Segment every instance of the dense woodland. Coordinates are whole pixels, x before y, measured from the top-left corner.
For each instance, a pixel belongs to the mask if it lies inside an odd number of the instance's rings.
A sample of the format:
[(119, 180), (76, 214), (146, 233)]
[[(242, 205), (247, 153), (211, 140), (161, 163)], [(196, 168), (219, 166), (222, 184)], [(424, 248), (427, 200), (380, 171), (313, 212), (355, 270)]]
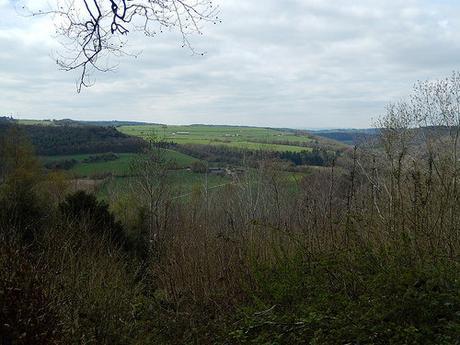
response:
[(354, 145), (358, 145), (373, 139), (378, 136), (378, 129), (355, 130), (351, 129), (349, 130), (332, 130), (316, 131), (312, 133), (317, 136), (330, 139), (349, 144)]
[[(155, 145), (149, 145), (132, 165), (133, 179), (123, 193), (113, 194), (107, 203), (84, 191), (71, 191), (66, 176), (59, 172), (44, 172), (33, 152), (33, 146), (14, 125), (1, 137), (0, 154), (0, 332), (3, 342), (20, 344), (458, 344), (460, 331), (460, 191), (459, 158), (460, 116), (453, 90), (460, 82), (456, 76), (442, 89), (439, 84), (422, 84), (410, 102), (390, 106), (380, 125), (379, 141), (347, 150), (320, 169), (304, 176), (294, 190), (282, 177), (277, 160), (270, 156), (259, 159), (256, 167), (215, 193), (198, 187), (187, 199), (176, 199), (168, 173), (171, 163)], [(209, 158), (218, 149), (210, 147), (202, 156)]]
[(300, 165), (319, 166), (330, 166), (334, 160), (342, 154), (343, 149), (335, 151), (329, 150), (324, 147), (315, 146), (310, 150), (304, 150), (300, 152), (284, 151), (278, 151), (242, 149), (220, 145), (184, 144), (180, 145), (174, 144), (170, 144), (173, 148), (180, 152), (209, 162), (220, 163), (235, 165), (245, 165), (255, 167), (262, 161), (282, 161), (296, 166)]
[[(145, 145), (144, 141), (138, 138), (132, 137), (119, 132), (115, 127), (108, 127), (88, 125), (75, 125), (59, 124), (57, 125), (22, 125), (20, 126), (30, 140), (34, 147), (36, 154), (41, 155), (63, 155), (93, 153), (101, 153), (112, 152), (116, 153), (135, 152), (141, 152)], [(0, 136), (5, 136), (10, 127), (16, 122), (3, 118), (0, 122)]]

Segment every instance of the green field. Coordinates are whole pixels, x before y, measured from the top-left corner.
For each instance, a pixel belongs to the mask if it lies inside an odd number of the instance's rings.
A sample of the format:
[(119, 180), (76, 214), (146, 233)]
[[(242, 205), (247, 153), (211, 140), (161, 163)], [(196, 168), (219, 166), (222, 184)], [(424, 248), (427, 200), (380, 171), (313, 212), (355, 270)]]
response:
[[(123, 193), (130, 190), (129, 185), (132, 178), (129, 171), (131, 162), (136, 158), (136, 154), (125, 153), (127, 154), (118, 154), (119, 158), (113, 161), (103, 162), (84, 163), (83, 161), (90, 156), (95, 156), (89, 154), (53, 156), (41, 157), (43, 163), (73, 159), (79, 162), (68, 171), (77, 178), (93, 178), (97, 179), (109, 173), (114, 177), (104, 180), (97, 192), (98, 196), (107, 199), (110, 191), (117, 193)], [(207, 182), (208, 191), (217, 192), (222, 188), (232, 182), (232, 178), (228, 176), (223, 176), (212, 174), (207, 175), (200, 173), (194, 173), (184, 169), (197, 159), (172, 150), (165, 150), (167, 157), (176, 162), (178, 170), (173, 170), (169, 172), (169, 183), (173, 191), (173, 197), (186, 200), (194, 190), (200, 189), (203, 190)], [(281, 172), (282, 179), (294, 190), (298, 189), (297, 184), (305, 174), (301, 173)]]
[[(67, 155), (57, 156), (51, 156), (41, 157), (42, 161), (45, 163), (56, 161), (68, 160), (73, 159), (79, 162), (68, 171), (80, 177), (87, 177), (100, 175), (110, 173), (116, 176), (125, 176), (129, 174), (130, 164), (137, 155), (130, 153), (121, 153), (123, 154), (118, 154), (119, 158), (113, 161), (101, 162), (95, 162), (87, 163), (82, 161), (91, 156), (96, 156), (96, 154)], [(172, 160), (176, 163), (177, 168), (184, 168), (190, 166), (196, 159), (190, 156), (171, 150), (164, 150), (165, 156), (167, 159)]]
[[(236, 182), (231, 177), (212, 174), (206, 175), (202, 173), (196, 173), (186, 170), (178, 170), (169, 172), (169, 185), (172, 190), (172, 199), (188, 200), (193, 191), (199, 190), (204, 191), (207, 186), (209, 193), (217, 193), (227, 186)], [(123, 194), (131, 191), (130, 184), (134, 177), (114, 177), (105, 181), (101, 186), (98, 192), (98, 196), (107, 200), (110, 191), (114, 194)], [(295, 193), (299, 191), (299, 183), (303, 177), (307, 175), (306, 173), (280, 172), (279, 180), (290, 192)], [(251, 174), (257, 174), (256, 170), (250, 168)]]
[(180, 144), (222, 145), (240, 148), (276, 151), (296, 151), (309, 150), (309, 148), (293, 145), (285, 145), (286, 142), (299, 144), (304, 143), (308, 143), (314, 140), (311, 136), (297, 134), (292, 131), (286, 131), (268, 128), (248, 127), (220, 126), (197, 125), (183, 126), (149, 125), (143, 125), (139, 126), (124, 126), (118, 127), (118, 130), (128, 135), (137, 136), (147, 139), (151, 137), (158, 139), (174, 142)]
[[(186, 200), (195, 189), (204, 190), (206, 183), (206, 175), (201, 173), (196, 173), (186, 170), (169, 171), (169, 185), (172, 190), (172, 199), (182, 199)], [(123, 194), (131, 190), (129, 185), (133, 178), (134, 177), (116, 177), (111, 179), (107, 179), (98, 192), (99, 197), (107, 198), (109, 191), (113, 193), (119, 193)], [(207, 180), (208, 191), (217, 191), (232, 182), (231, 177), (208, 174)]]
[[(289, 151), (293, 152), (310, 151), (313, 144), (325, 139), (320, 139), (305, 132), (286, 129), (278, 129), (258, 127), (234, 126), (202, 125), (172, 125), (150, 124), (141, 124), (137, 125), (123, 125), (115, 127), (122, 133), (147, 139), (152, 138), (159, 140), (169, 141), (180, 144), (199, 144), (204, 145), (227, 146), (241, 149), (271, 151)], [(22, 119), (17, 122), (22, 125), (31, 125), (54, 126), (60, 125), (62, 123), (49, 120), (30, 120)], [(82, 122), (82, 124), (91, 124), (87, 123)], [(74, 124), (78, 124), (77, 120)]]

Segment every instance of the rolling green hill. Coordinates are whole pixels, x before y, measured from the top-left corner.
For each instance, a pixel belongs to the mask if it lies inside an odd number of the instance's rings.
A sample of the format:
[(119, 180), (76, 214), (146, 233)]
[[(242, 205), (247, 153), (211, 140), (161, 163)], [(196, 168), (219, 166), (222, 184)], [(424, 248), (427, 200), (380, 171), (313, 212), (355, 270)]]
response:
[(122, 133), (147, 139), (151, 137), (180, 144), (189, 144), (218, 145), (255, 150), (259, 149), (270, 151), (288, 151), (299, 152), (303, 150), (309, 150), (308, 145), (314, 144), (317, 139), (305, 132), (253, 127), (222, 126), (200, 125), (178, 126), (154, 125), (142, 125), (140, 126), (122, 126), (117, 129)]
[[(67, 155), (47, 156), (41, 157), (44, 164), (66, 161), (75, 160), (76, 162), (68, 171), (79, 177), (88, 177), (106, 174), (111, 174), (115, 176), (128, 176), (131, 163), (136, 157), (136, 154), (128, 153), (117, 154), (118, 159), (108, 161), (94, 162), (84, 162), (93, 155), (86, 154), (72, 155)], [(187, 155), (171, 150), (165, 149), (164, 152), (167, 159), (175, 162), (178, 169), (182, 169), (191, 165), (196, 159)]]

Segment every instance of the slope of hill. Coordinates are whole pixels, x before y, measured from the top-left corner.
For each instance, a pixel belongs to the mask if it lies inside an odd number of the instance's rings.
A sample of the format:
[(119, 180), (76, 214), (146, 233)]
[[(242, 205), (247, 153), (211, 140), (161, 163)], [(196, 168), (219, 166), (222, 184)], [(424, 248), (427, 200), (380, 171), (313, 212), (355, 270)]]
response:
[(321, 137), (333, 140), (344, 143), (350, 145), (355, 145), (367, 140), (371, 139), (378, 135), (378, 129), (372, 128), (367, 129), (343, 129), (321, 130), (317, 130), (310, 132), (316, 136)]
[[(81, 126), (39, 125), (37, 124), (23, 125), (18, 124), (19, 128), (25, 133), (35, 147), (37, 154), (42, 155), (62, 155), (113, 152), (117, 153), (140, 152), (146, 143), (142, 139), (130, 136), (117, 131), (114, 127), (88, 126)], [(5, 134), (8, 130), (16, 122), (6, 121), (0, 121), (0, 136)]]
[(254, 150), (262, 150), (280, 152), (289, 151), (294, 152), (307, 151), (317, 146), (327, 145), (336, 148), (344, 148), (343, 144), (336, 142), (323, 140), (304, 131), (258, 127), (236, 126), (192, 125), (181, 126), (153, 125), (143, 125), (139, 126), (122, 126), (117, 129), (123, 133), (147, 139), (153, 137), (179, 144), (191, 144), (221, 146), (226, 146), (243, 149)]
[[(130, 167), (132, 163), (139, 155), (132, 153), (125, 153), (115, 154), (110, 154), (93, 155), (87, 154), (64, 155), (48, 156), (40, 157), (46, 168), (54, 170), (66, 170), (78, 177), (87, 177), (102, 176), (108, 174), (115, 176), (125, 176), (130, 174)], [(192, 165), (197, 159), (173, 150), (164, 149), (163, 154), (166, 159), (174, 162), (177, 169), (184, 169)], [(104, 156), (112, 156), (112, 158), (107, 160), (103, 159), (98, 160), (97, 158), (104, 158)]]
[(57, 119), (47, 120), (37, 120), (25, 119), (21, 119), (16, 122), (22, 125), (41, 125), (60, 126), (64, 125), (77, 126), (92, 126), (115, 127), (123, 126), (140, 125), (146, 125), (150, 124), (146, 122), (126, 121), (111, 120), (103, 121), (105, 120), (97, 121), (98, 120), (92, 121), (88, 121), (68, 119), (63, 119), (55, 120)]

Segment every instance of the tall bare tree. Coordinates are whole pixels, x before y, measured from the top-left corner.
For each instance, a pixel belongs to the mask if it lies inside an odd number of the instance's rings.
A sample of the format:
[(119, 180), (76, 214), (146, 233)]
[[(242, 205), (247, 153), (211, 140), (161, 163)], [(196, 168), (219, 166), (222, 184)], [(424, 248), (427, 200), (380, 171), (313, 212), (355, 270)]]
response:
[(174, 163), (166, 157), (166, 151), (159, 146), (155, 136), (151, 135), (149, 139), (149, 145), (145, 152), (139, 155), (131, 164), (131, 172), (134, 178), (131, 184), (133, 192), (139, 199), (139, 204), (144, 206), (146, 226), (141, 230), (147, 230), (147, 233), (140, 237), (147, 237), (148, 245), (148, 251), (151, 256), (155, 250), (157, 255), (160, 249), (160, 245), (164, 238), (167, 226), (171, 195), (171, 187), (169, 181), (169, 172)]

